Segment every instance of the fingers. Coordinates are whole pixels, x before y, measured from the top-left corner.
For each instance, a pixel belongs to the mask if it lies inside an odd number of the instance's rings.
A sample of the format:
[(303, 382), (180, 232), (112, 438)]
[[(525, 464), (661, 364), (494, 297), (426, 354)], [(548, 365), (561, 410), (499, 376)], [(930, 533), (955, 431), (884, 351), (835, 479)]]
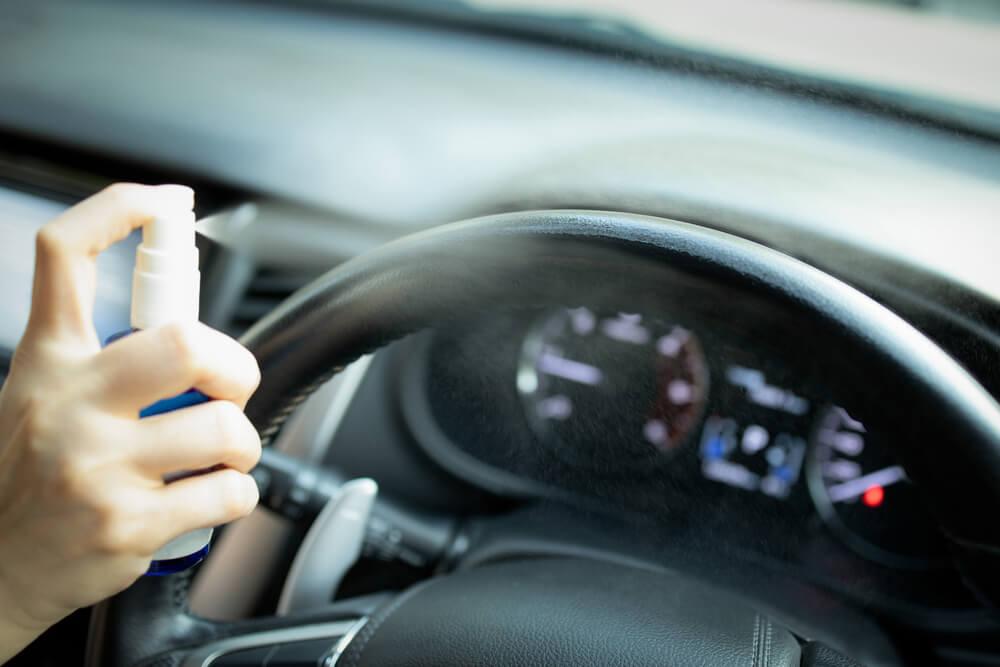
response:
[(192, 530), (217, 526), (244, 517), (253, 510), (259, 499), (258, 488), (252, 477), (235, 470), (226, 469), (176, 481), (155, 491), (157, 506), (162, 517), (160, 523), (164, 528), (164, 533), (159, 536), (161, 544)]
[(141, 443), (130, 457), (138, 467), (151, 476), (158, 478), (167, 473), (185, 470), (206, 468), (220, 463), (244, 473), (255, 466), (260, 457), (261, 449), (259, 434), (239, 408), (229, 401), (213, 401), (185, 409), (144, 419), (131, 426), (137, 432), (132, 442)]
[(91, 543), (90, 548), (109, 554), (120, 556), (127, 554), (149, 556), (173, 539), (192, 530), (214, 527), (238, 519), (250, 513), (258, 502), (258, 489), (252, 477), (231, 469), (226, 469), (184, 479), (158, 487), (105, 489), (90, 500), (94, 508), (91, 515), (93, 526), (81, 540)]
[(45, 226), (41, 236), (46, 249), (61, 255), (92, 258), (115, 242), (124, 238), (134, 229), (155, 217), (182, 214), (193, 210), (194, 193), (189, 187), (178, 185), (164, 185), (154, 186), (126, 183), (119, 183), (110, 186), (93, 196), (74, 206)]
[(172, 396), (193, 387), (212, 398), (231, 402), (242, 408), (260, 383), (260, 373), (256, 360), (248, 350), (231, 338), (202, 324), (173, 324), (135, 333), (113, 343), (96, 355), (93, 360), (101, 386), (98, 393), (106, 407), (121, 414), (135, 414), (142, 408), (158, 400)]
[(154, 217), (188, 213), (193, 207), (193, 191), (183, 185), (146, 186), (134, 184), (116, 184), (71, 208), (41, 229), (36, 238), (36, 260), (31, 312), (27, 331), (32, 334), (65, 335), (81, 337), (91, 344), (97, 343), (91, 320), (93, 307), (96, 276), (94, 260), (99, 253)]

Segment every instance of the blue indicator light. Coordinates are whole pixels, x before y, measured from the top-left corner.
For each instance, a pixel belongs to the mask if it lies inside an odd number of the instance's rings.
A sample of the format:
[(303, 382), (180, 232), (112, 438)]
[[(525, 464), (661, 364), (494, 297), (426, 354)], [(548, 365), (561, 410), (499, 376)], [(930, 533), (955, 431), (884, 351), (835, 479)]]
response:
[(706, 446), (706, 457), (711, 460), (722, 458), (725, 450), (725, 444), (721, 437), (717, 436), (709, 441)]
[(773, 469), (772, 474), (787, 483), (792, 481), (793, 474), (791, 469), (785, 466), (783, 466)]

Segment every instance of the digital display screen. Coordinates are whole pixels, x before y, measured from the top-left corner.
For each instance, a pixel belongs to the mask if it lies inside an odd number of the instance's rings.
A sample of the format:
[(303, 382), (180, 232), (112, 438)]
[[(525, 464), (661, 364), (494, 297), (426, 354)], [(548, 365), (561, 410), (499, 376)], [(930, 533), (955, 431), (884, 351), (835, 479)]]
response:
[[(5, 188), (0, 188), (0, 284), (4, 287), (0, 307), (0, 350), (9, 352), (15, 348), (25, 328), (30, 310), (34, 261), (35, 234), (41, 226), (64, 211), (68, 207), (63, 203)], [(101, 340), (128, 327), (131, 292), (131, 277), (135, 248), (139, 241), (140, 233), (135, 233), (126, 240), (105, 251), (98, 259), (98, 276), (94, 317), (95, 326)]]
[(750, 491), (757, 491), (776, 498), (786, 498), (801, 476), (808, 443), (802, 434), (808, 431), (810, 402), (791, 390), (772, 383), (763, 371), (739, 365), (729, 365), (725, 370), (725, 384), (718, 392), (727, 399), (725, 408), (718, 410), (706, 420), (701, 436), (700, 447), (703, 474), (709, 479)]

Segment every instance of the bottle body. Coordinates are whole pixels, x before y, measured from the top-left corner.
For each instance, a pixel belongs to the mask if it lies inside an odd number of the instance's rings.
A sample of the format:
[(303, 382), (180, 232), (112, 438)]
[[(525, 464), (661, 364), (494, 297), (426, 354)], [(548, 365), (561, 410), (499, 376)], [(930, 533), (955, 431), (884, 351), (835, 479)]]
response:
[[(185, 533), (172, 540), (156, 552), (146, 576), (161, 576), (182, 571), (195, 565), (205, 558), (208, 553), (213, 532), (213, 528), (205, 528)], [(173, 411), (212, 400), (204, 394), (194, 389), (190, 389), (178, 395), (163, 399), (144, 408), (139, 413), (139, 417), (144, 418)], [(213, 470), (178, 471), (165, 477), (164, 481), (168, 483)], [(107, 345), (139, 330), (130, 329), (112, 335), (106, 340)]]

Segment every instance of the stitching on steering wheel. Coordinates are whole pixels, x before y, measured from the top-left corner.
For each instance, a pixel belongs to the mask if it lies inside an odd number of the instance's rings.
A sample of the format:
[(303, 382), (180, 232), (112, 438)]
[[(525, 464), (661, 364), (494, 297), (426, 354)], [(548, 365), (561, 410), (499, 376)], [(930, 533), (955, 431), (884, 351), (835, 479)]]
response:
[(766, 628), (765, 660), (765, 665), (770, 665), (770, 661), (773, 637), (773, 624), (769, 619), (765, 618)]
[(171, 653), (166, 655), (162, 655), (154, 658), (149, 661), (141, 663), (138, 667), (179, 667), (182, 658), (182, 654), (175, 653)]
[(344, 370), (355, 359), (346, 364), (335, 366), (319, 376), (312, 382), (306, 385), (295, 394), (291, 396), (269, 420), (266, 427), (260, 433), (262, 447), (269, 446), (283, 425), (298, 406), (302, 403), (327, 381)]
[(344, 662), (337, 661), (341, 667), (356, 667), (367, 645), (381, 625), (407, 601), (414, 595), (433, 582), (433, 578), (408, 590), (377, 612), (364, 626), (361, 631), (348, 646), (341, 658)]

